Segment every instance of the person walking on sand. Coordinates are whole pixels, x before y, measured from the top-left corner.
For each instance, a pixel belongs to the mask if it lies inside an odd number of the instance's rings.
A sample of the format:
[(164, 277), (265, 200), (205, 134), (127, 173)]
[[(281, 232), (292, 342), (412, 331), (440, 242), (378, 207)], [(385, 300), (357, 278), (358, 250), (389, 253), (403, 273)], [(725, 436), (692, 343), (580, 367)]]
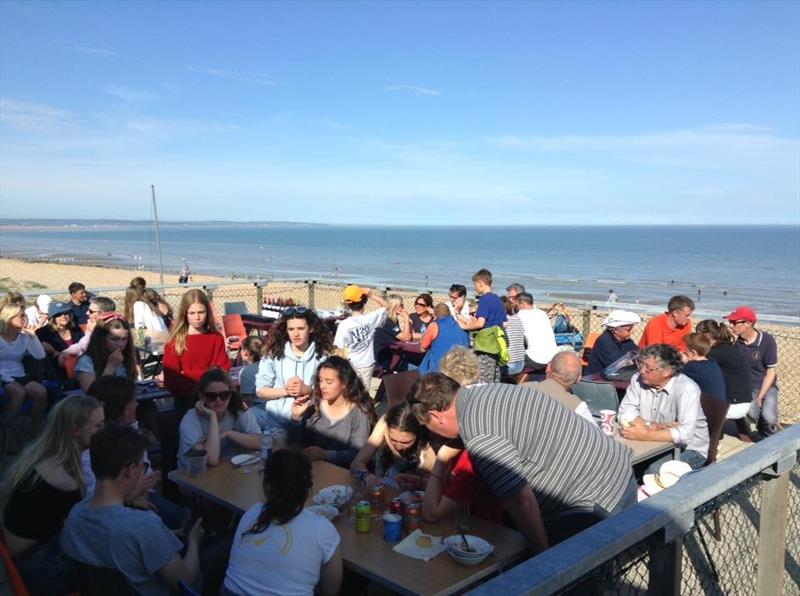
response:
[(185, 262), (180, 271), (179, 276), (179, 284), (187, 284), (189, 279), (190, 274), (190, 270), (187, 264)]

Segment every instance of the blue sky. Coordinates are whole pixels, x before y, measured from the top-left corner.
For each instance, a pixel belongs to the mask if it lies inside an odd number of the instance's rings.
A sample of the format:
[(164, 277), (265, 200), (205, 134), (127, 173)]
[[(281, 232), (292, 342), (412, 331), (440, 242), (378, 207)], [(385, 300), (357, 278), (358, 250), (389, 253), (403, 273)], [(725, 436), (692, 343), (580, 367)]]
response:
[(1, 2), (0, 11), (0, 217), (148, 217), (149, 184), (156, 186), (162, 220), (281, 220), (377, 224), (651, 224), (800, 223), (800, 2), (485, 2), (319, 2), (315, 3), (155, 2)]

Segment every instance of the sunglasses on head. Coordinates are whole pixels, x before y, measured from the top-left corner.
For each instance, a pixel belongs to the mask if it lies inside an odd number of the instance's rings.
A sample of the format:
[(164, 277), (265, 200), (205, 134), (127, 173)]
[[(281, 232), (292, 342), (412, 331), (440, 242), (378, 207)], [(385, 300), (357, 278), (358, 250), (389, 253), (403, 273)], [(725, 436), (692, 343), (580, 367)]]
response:
[(297, 315), (302, 316), (308, 313), (309, 309), (305, 307), (299, 306), (301, 307), (289, 307), (284, 310), (282, 315), (284, 319), (292, 318), (292, 317)]
[(208, 401), (225, 401), (231, 398), (232, 392), (229, 390), (225, 391), (215, 392), (204, 391), (203, 394), (204, 399)]

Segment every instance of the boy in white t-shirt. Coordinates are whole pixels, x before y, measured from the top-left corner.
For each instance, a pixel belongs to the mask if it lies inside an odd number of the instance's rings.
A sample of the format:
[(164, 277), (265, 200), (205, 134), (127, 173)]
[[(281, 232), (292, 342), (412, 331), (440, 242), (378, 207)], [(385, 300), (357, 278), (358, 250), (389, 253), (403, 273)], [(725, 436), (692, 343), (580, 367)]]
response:
[[(334, 344), (349, 361), (364, 384), (369, 392), (374, 366), (374, 356), (373, 341), (376, 328), (380, 327), (386, 320), (388, 303), (379, 295), (372, 290), (354, 285), (348, 285), (344, 291), (344, 301), (347, 307), (353, 312), (352, 316), (340, 322), (335, 335)], [(363, 312), (368, 299), (372, 299), (381, 307), (369, 313)]]

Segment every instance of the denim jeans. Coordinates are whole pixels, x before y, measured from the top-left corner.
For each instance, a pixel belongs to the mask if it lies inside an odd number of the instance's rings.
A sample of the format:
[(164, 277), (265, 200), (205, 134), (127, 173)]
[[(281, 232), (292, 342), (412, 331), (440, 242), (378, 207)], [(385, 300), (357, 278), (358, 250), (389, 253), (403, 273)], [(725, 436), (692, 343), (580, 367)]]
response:
[(769, 436), (777, 432), (778, 416), (778, 391), (777, 387), (773, 385), (767, 392), (764, 398), (762, 406), (759, 406), (756, 401), (758, 390), (752, 391), (753, 400), (748, 414), (750, 418), (757, 422), (757, 428), (759, 433), (765, 436)]
[[(693, 470), (702, 468), (706, 464), (707, 457), (698, 452), (691, 450), (683, 450), (677, 459), (683, 462), (688, 463)], [(645, 471), (646, 474), (654, 474), (658, 473), (661, 465), (662, 464), (673, 459), (672, 454), (668, 454), (651, 463)]]
[(15, 560), (19, 571), (32, 596), (45, 595), (65, 594), (71, 592), (77, 588), (77, 579), (72, 561), (64, 554), (59, 545), (59, 534), (45, 544), (34, 546), (31, 551), (25, 552)]

